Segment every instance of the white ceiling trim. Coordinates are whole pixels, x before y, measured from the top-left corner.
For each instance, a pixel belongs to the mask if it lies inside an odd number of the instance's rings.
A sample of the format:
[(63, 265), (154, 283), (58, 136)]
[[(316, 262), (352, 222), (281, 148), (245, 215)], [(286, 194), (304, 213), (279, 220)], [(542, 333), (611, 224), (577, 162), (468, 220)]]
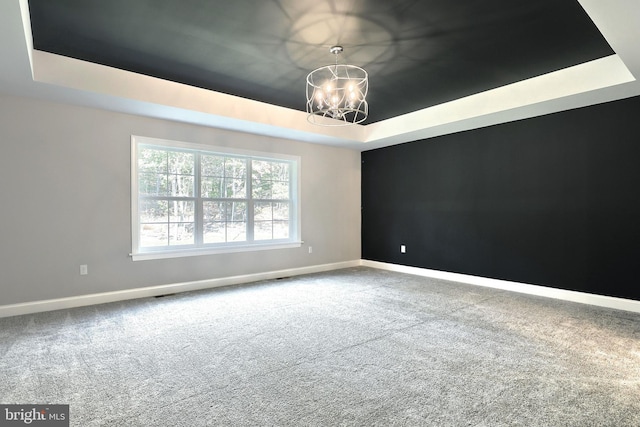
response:
[[(538, 110), (529, 107), (544, 105), (550, 101), (588, 93), (595, 94), (587, 104), (597, 103), (596, 91), (635, 81), (634, 77), (616, 54), (603, 58), (473, 95), (366, 126), (368, 148), (401, 143), (406, 141), (428, 138), (444, 134), (531, 117)], [(545, 113), (558, 111), (547, 106)], [(573, 102), (572, 107), (583, 106)]]
[(640, 2), (633, 0), (579, 0), (582, 5), (617, 54), (502, 87), (365, 126), (319, 127), (308, 123), (304, 112), (276, 106), (48, 53), (33, 50), (33, 45), (27, 0), (6, 0), (0, 3), (0, 54), (3, 59), (3, 70), (0, 76), (0, 90), (7, 93), (87, 106), (140, 115), (296, 140), (332, 145), (359, 150), (366, 150), (550, 113), (614, 100), (640, 94), (640, 85), (633, 75), (640, 75), (640, 54), (635, 41), (640, 39)]

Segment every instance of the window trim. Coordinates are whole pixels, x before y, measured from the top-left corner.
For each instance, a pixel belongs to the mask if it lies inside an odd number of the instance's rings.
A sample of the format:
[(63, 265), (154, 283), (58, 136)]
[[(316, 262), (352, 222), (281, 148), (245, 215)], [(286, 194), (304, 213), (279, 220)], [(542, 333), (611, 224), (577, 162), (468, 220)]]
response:
[[(301, 247), (302, 243), (301, 234), (301, 160), (300, 156), (216, 146), (133, 135), (131, 139), (131, 251), (130, 255), (134, 261), (194, 256), (280, 249)], [(214, 246), (194, 246), (140, 250), (139, 207), (139, 190), (137, 162), (138, 158), (138, 148), (139, 144), (152, 145), (174, 149), (188, 150), (233, 156), (248, 157), (252, 159), (277, 161), (282, 160), (290, 162), (294, 178), (291, 183), (294, 188), (291, 189), (291, 210), (295, 215), (291, 238), (284, 240), (273, 240), (245, 242), (229, 242)], [(250, 180), (251, 176), (246, 177)]]

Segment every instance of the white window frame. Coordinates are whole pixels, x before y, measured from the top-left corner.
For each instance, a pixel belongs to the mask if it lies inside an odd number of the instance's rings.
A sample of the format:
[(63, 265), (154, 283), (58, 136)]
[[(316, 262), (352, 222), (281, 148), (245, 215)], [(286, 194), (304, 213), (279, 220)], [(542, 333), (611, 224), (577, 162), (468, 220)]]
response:
[[(132, 249), (131, 256), (134, 261), (216, 254), (301, 247), (301, 237), (300, 179), (301, 175), (300, 166), (301, 160), (299, 156), (222, 147), (132, 135), (131, 140), (131, 215)], [(210, 244), (197, 244), (177, 247), (141, 248), (140, 243), (139, 185), (138, 180), (138, 150), (139, 145), (148, 145), (215, 155), (225, 155), (258, 160), (285, 161), (290, 164), (290, 235), (288, 239), (272, 240), (264, 240)], [(253, 223), (252, 212), (248, 207), (249, 212), (248, 227)], [(248, 172), (246, 180), (251, 181), (251, 177)], [(252, 200), (251, 194), (247, 194), (247, 200)], [(201, 201), (202, 197), (195, 197)]]

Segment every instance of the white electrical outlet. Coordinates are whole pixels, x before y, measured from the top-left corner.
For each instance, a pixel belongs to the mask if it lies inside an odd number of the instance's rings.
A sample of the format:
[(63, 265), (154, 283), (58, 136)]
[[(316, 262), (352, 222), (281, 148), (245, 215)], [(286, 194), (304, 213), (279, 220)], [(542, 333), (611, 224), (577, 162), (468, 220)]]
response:
[(80, 265), (80, 275), (87, 275), (88, 273), (88, 266), (86, 265)]
[(406, 253), (406, 247), (405, 245), (401, 245), (400, 248), (401, 253)]

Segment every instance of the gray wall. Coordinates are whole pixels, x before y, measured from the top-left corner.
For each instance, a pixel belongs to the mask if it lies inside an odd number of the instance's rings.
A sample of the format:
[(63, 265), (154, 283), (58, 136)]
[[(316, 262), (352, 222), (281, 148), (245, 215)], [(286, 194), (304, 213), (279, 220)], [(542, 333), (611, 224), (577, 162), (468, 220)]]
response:
[[(99, 110), (0, 95), (0, 305), (248, 274), (360, 259), (360, 153), (350, 150), (226, 131)], [(190, 142), (301, 156), (302, 236), (305, 243), (301, 248), (133, 262), (129, 256), (131, 251), (130, 210), (130, 138), (131, 134)], [(80, 264), (88, 264), (89, 275), (79, 276)], [(308, 253), (308, 245), (313, 245), (313, 254)]]

